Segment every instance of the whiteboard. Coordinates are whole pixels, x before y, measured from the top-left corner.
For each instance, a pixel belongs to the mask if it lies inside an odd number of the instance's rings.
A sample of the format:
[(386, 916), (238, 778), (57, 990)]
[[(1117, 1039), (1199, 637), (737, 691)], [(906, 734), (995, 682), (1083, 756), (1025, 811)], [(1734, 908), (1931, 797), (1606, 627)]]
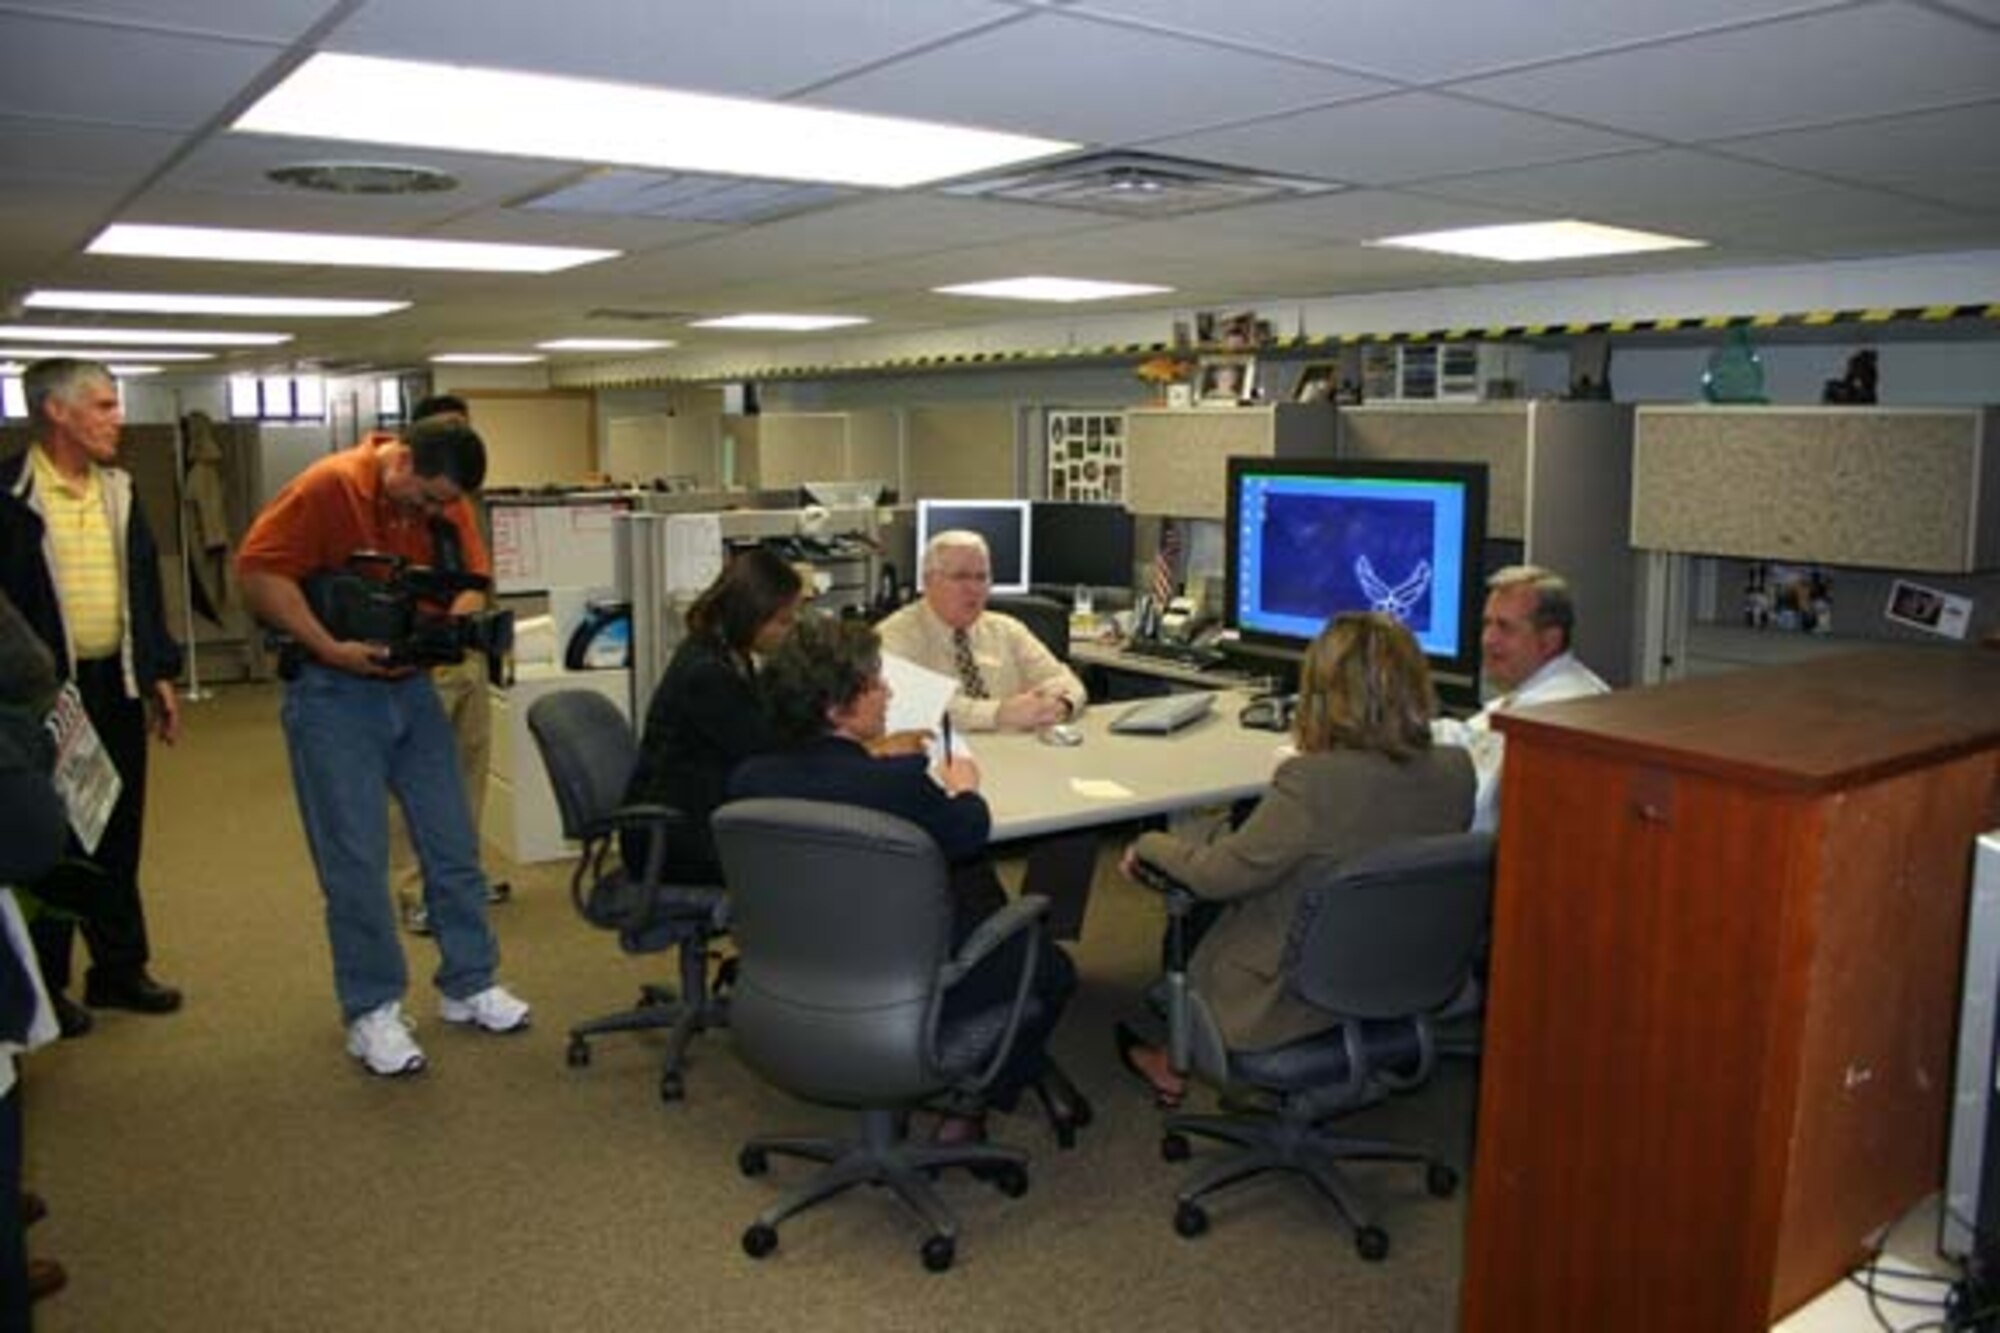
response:
[(626, 498), (599, 495), (567, 500), (532, 502), (496, 497), (488, 502), (495, 591), (502, 594), (545, 592), (554, 587), (612, 587), (617, 582), (613, 515), (631, 508)]

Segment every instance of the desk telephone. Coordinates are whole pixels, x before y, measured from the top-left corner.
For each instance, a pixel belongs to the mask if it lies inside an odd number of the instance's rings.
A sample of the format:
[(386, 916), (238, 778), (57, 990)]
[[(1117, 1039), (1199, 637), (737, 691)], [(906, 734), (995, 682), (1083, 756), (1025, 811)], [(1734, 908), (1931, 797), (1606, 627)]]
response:
[(1239, 724), (1246, 728), (1284, 732), (1290, 730), (1296, 708), (1296, 695), (1274, 694), (1254, 698), (1240, 710), (1238, 716)]

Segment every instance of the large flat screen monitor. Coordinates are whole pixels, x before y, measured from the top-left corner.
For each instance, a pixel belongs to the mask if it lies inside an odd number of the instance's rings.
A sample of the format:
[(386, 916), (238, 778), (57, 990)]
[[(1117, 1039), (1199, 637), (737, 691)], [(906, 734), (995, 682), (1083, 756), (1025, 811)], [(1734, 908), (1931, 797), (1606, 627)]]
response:
[(1227, 620), (1247, 643), (1303, 649), (1335, 612), (1389, 610), (1409, 627), (1437, 672), (1475, 678), (1478, 668), (1487, 477), (1484, 464), (1400, 463), (1321, 459), (1231, 458), (1229, 462), (1226, 549), (1228, 576)]
[(1032, 507), (1032, 548), (1031, 581), (1036, 585), (1129, 589), (1134, 581), (1133, 554), (1134, 528), (1132, 515), (1120, 504), (1036, 501)]
[(932, 537), (949, 530), (969, 530), (983, 537), (989, 550), (992, 577), (990, 591), (1003, 594), (1026, 594), (1030, 579), (1032, 540), (1029, 500), (924, 500), (917, 503), (916, 555), (920, 563)]

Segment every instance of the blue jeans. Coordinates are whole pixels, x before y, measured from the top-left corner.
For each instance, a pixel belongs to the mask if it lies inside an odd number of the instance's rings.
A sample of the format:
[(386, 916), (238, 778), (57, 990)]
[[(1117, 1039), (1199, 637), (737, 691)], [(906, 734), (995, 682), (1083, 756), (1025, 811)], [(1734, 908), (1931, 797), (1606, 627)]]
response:
[(388, 791), (400, 803), (422, 869), (425, 903), (441, 959), (433, 981), (445, 996), (463, 999), (491, 985), (498, 951), (486, 917), (486, 885), (457, 762), (454, 735), (426, 673), (397, 680), (372, 679), (308, 663), (286, 687), (281, 712), (298, 803), (325, 901), (335, 986), (345, 1022), (403, 996), (409, 980), (388, 885)]

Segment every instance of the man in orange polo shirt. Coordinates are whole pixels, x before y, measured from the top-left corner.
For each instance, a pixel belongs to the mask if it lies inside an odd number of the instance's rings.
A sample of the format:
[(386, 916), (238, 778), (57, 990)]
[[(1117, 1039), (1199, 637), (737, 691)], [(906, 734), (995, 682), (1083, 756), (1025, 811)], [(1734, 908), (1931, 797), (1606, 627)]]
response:
[[(304, 660), (286, 687), (281, 711), (298, 801), (326, 904), (336, 991), (348, 1033), (347, 1050), (373, 1074), (391, 1076), (416, 1072), (426, 1063), (401, 1009), (408, 978), (388, 884), (388, 794), (401, 806), (419, 854), (433, 933), (443, 961), (434, 976), (444, 1021), (492, 1032), (515, 1032), (528, 1025), (529, 1007), (493, 980), (498, 951), (486, 917), (487, 892), (449, 721), (426, 674), (388, 663), (385, 646), (348, 637), (316, 615), (306, 585), (318, 577), (343, 572), (357, 552), (384, 552), (423, 566), (439, 564), (434, 525), (449, 527), (469, 573), (490, 574), (490, 563), (467, 497), (485, 479), (485, 445), (463, 421), (439, 418), (413, 425), (401, 439), (379, 433), (312, 465), (285, 487), (255, 521), (236, 557), (245, 600), (260, 620), (294, 639)], [(448, 609), (460, 614), (480, 603), (481, 593), (467, 592)]]

